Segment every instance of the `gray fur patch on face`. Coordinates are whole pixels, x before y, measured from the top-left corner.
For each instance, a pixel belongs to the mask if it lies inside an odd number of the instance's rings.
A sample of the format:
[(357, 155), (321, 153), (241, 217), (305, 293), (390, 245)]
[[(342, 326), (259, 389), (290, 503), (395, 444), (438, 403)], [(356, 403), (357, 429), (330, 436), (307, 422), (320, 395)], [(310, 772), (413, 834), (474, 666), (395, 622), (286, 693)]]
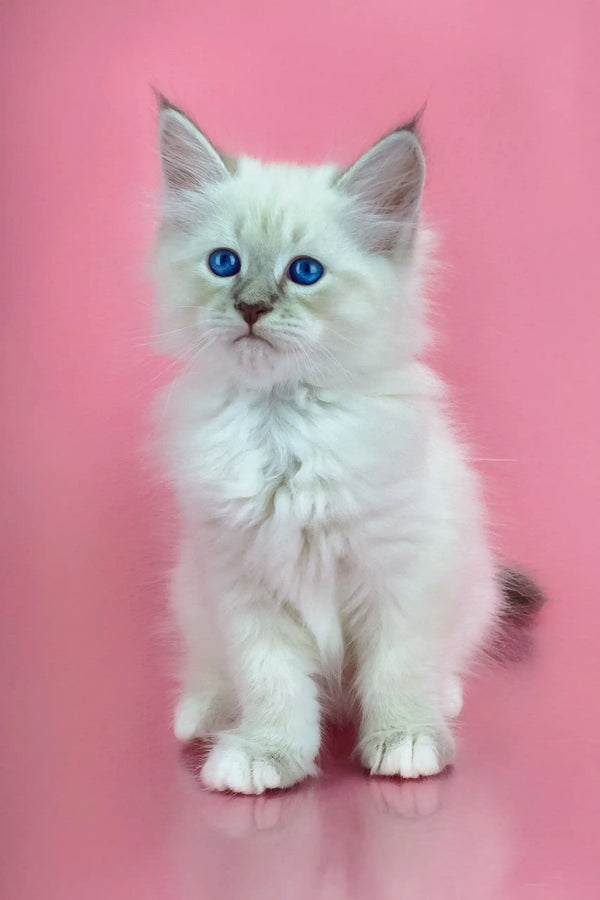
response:
[(248, 276), (237, 283), (232, 289), (231, 294), (234, 305), (241, 303), (245, 303), (249, 305), (255, 305), (264, 304), (272, 308), (282, 299), (283, 293), (267, 270), (258, 273), (254, 276)]

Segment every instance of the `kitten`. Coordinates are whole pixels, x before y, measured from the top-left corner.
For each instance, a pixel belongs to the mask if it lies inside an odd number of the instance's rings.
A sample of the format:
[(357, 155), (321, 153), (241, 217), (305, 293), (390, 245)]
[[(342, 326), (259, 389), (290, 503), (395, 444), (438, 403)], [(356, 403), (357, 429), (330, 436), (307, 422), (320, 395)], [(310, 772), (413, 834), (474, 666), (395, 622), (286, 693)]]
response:
[[(370, 773), (414, 778), (439, 772), (455, 757), (449, 721), (461, 711), (463, 678), (477, 651), (485, 644), (503, 610), (502, 580), (488, 543), (477, 479), (452, 428), (440, 380), (419, 360), (428, 339), (420, 280), (429, 236), (418, 220), (426, 166), (414, 123), (386, 135), (351, 167), (264, 164), (251, 158), (232, 159), (217, 150), (186, 115), (162, 99), (160, 114), (160, 147), (163, 176), (160, 230), (156, 258), (161, 348), (183, 360), (183, 372), (171, 386), (164, 440), (167, 465), (181, 510), (182, 542), (172, 584), (172, 599), (185, 650), (181, 697), (174, 716), (178, 739), (211, 738), (211, 749), (199, 777), (208, 788), (250, 793), (288, 786), (316, 772), (325, 697), (333, 684), (344, 685), (360, 713), (359, 755)], [(525, 581), (521, 599), (530, 599), (529, 584)]]

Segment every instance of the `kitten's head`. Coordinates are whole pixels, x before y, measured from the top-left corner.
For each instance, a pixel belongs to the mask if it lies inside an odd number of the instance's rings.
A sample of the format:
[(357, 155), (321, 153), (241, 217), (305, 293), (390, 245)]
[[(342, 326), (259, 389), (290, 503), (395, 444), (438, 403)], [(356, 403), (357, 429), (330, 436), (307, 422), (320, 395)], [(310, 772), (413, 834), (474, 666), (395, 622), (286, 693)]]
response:
[(351, 167), (267, 164), (245, 157), (232, 159), (215, 148), (187, 116), (163, 100), (160, 112), (160, 147), (163, 175), (162, 214), (156, 269), (159, 287), (161, 345), (190, 363), (207, 362), (219, 377), (244, 383), (267, 386), (284, 382), (326, 383), (343, 380), (402, 361), (418, 350), (424, 336), (416, 289), (419, 238), (418, 217), (425, 171), (424, 158), (413, 125), (388, 133)]

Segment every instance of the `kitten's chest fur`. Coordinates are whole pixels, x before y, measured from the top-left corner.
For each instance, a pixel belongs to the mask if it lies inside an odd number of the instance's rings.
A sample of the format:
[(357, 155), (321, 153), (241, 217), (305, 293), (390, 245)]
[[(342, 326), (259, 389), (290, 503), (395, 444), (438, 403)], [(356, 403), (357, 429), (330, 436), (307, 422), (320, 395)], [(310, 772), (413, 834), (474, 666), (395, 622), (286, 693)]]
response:
[(213, 512), (241, 528), (261, 527), (265, 532), (270, 527), (306, 533), (329, 532), (359, 515), (361, 493), (372, 464), (372, 454), (363, 445), (361, 438), (366, 423), (356, 400), (326, 391), (297, 390), (293, 392), (225, 398), (221, 406), (199, 424), (198, 437), (202, 455), (208, 463), (201, 478)]
[(414, 401), (405, 402), (398, 393), (360, 392), (350, 390), (300, 387), (261, 392), (225, 391), (203, 399), (183, 389), (179, 394), (179, 435), (173, 461), (183, 503), (228, 530), (232, 539), (237, 535), (275, 542), (280, 557), (286, 545), (291, 557), (307, 539), (338, 539), (341, 534), (348, 535), (357, 522), (363, 527), (367, 518), (380, 514), (383, 507), (397, 501), (405, 485), (410, 484), (422, 460), (423, 416)]
[(339, 660), (342, 646), (340, 610), (359, 585), (364, 558), (380, 561), (371, 551), (378, 544), (388, 549), (402, 499), (402, 485), (411, 483), (416, 461), (421, 464), (415, 423), (422, 421), (410, 404), (406, 405), (397, 397), (361, 394), (346, 391), (297, 389), (286, 393), (224, 393), (201, 402), (183, 392), (179, 399), (181, 431), (178, 442), (178, 459), (174, 460), (182, 503), (194, 520), (201, 519), (207, 528), (212, 572), (221, 594), (234, 584), (248, 597), (258, 592), (297, 608), (326, 657)]

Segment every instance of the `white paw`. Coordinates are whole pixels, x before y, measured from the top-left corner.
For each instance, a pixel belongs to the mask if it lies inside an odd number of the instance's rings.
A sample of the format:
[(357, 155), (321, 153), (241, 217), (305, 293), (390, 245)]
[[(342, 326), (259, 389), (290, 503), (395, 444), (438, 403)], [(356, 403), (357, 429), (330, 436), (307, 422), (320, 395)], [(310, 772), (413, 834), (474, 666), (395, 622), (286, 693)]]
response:
[(289, 787), (315, 771), (314, 764), (303, 765), (291, 754), (283, 753), (271, 747), (262, 748), (253, 744), (246, 745), (243, 741), (236, 741), (232, 736), (227, 736), (212, 748), (200, 773), (201, 782), (209, 789), (247, 794), (261, 794), (267, 789)]
[(453, 761), (454, 755), (454, 743), (449, 731), (441, 727), (436, 733), (410, 733), (398, 731), (363, 739), (361, 743), (361, 754), (363, 763), (373, 775), (399, 775), (405, 778), (415, 778), (437, 774)]

